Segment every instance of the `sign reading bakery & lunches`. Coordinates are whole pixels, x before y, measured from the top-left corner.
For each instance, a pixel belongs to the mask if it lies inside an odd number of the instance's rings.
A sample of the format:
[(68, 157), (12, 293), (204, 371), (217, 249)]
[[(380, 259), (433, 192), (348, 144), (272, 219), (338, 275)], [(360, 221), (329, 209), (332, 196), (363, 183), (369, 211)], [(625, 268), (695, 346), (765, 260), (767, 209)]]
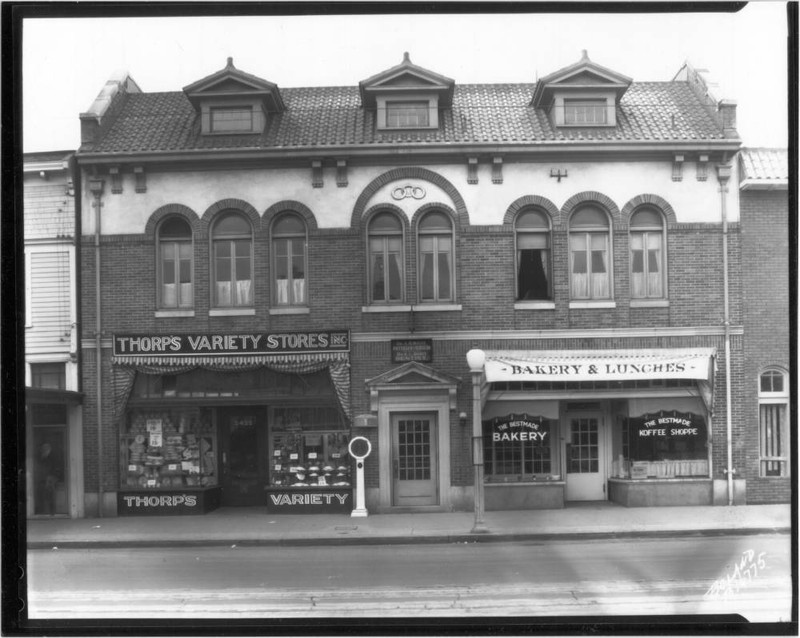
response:
[(350, 336), (348, 330), (331, 330), (327, 331), (223, 334), (217, 333), (199, 334), (179, 334), (173, 333), (151, 334), (122, 334), (113, 336), (113, 356), (142, 356), (165, 355), (192, 356), (212, 356), (329, 353), (348, 352), (350, 347)]

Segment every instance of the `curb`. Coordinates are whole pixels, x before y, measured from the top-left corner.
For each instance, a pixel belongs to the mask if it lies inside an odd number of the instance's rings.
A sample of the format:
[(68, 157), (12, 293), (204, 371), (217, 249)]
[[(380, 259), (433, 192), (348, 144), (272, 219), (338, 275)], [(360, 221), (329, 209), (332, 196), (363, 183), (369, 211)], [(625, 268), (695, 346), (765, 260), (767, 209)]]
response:
[(149, 548), (181, 548), (234, 546), (239, 547), (276, 547), (405, 545), (420, 544), (462, 544), (473, 543), (620, 540), (642, 538), (708, 537), (730, 535), (790, 534), (792, 527), (748, 527), (744, 528), (720, 528), (685, 530), (651, 530), (620, 532), (521, 533), (455, 534), (381, 537), (342, 537), (239, 539), (232, 538), (226, 539), (172, 540), (163, 539), (141, 540), (117, 540), (113, 539), (93, 541), (82, 540), (72, 541), (28, 541), (27, 550), (55, 550)]

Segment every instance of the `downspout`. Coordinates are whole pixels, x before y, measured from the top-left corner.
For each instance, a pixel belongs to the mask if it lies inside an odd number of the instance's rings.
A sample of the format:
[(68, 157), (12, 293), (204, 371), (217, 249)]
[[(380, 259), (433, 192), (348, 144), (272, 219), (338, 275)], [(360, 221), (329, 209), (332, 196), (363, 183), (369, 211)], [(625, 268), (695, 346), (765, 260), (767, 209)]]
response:
[(733, 465), (732, 413), (731, 354), (730, 325), (729, 283), (728, 246), (728, 231), (727, 204), (728, 182), (731, 176), (732, 169), (730, 164), (718, 164), (717, 168), (718, 180), (720, 184), (722, 229), (723, 269), (723, 289), (724, 297), (723, 316), (725, 363), (726, 420), (727, 464), (725, 471), (727, 482), (728, 505), (732, 506), (734, 502), (734, 486), (733, 479), (735, 472)]
[(89, 187), (94, 199), (92, 206), (95, 210), (94, 247), (95, 259), (95, 327), (96, 381), (97, 425), (98, 475), (98, 517), (103, 517), (103, 502), (104, 498), (103, 481), (103, 458), (104, 460), (102, 417), (103, 398), (102, 393), (102, 351), (101, 347), (102, 327), (101, 304), (101, 278), (100, 274), (101, 260), (100, 243), (102, 198), (104, 183), (102, 179), (94, 177), (89, 180)]

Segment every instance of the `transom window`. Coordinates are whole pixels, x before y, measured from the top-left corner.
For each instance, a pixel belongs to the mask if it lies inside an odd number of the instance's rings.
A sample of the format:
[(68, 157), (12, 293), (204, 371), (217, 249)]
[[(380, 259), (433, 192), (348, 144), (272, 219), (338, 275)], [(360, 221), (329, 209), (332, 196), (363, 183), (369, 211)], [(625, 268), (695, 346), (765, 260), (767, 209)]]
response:
[(230, 211), (221, 215), (214, 225), (212, 231), (213, 271), (213, 299), (215, 307), (248, 307), (253, 305), (252, 260), (252, 230), (249, 222), (241, 213)]
[(403, 238), (403, 227), (401, 221), (395, 214), (388, 212), (380, 212), (370, 219), (368, 227), (368, 247), (369, 257), (368, 270), (370, 303), (398, 303), (403, 301), (404, 295)]
[(453, 233), (452, 219), (445, 213), (440, 211), (433, 211), (424, 215), (418, 225), (419, 242), (419, 254), (418, 265), (420, 298), (422, 302), (454, 302)]
[(609, 219), (605, 212), (594, 206), (584, 206), (573, 213), (570, 222), (570, 261), (571, 297), (577, 300), (595, 300), (611, 298)]
[(564, 101), (564, 122), (568, 125), (603, 125), (607, 123), (607, 105), (605, 100), (577, 99), (568, 99)]
[(252, 108), (248, 106), (237, 106), (235, 107), (212, 107), (210, 110), (210, 125), (211, 131), (216, 133), (223, 132), (253, 132), (253, 115)]
[(404, 101), (400, 102), (386, 102), (386, 126), (389, 128), (420, 128), (429, 126), (429, 103), (426, 101)]
[(174, 216), (166, 218), (159, 226), (158, 233), (158, 250), (159, 308), (170, 309), (191, 308), (193, 304), (193, 256), (192, 233), (188, 221), (180, 217)]
[(760, 473), (761, 477), (779, 477), (788, 476), (789, 471), (788, 460), (790, 442), (789, 437), (789, 398), (787, 376), (783, 371), (773, 369), (761, 373), (759, 381), (759, 441)]
[(297, 215), (292, 213), (285, 213), (277, 217), (272, 227), (273, 248), (274, 302), (280, 306), (302, 305), (307, 303), (307, 293), (306, 274), (307, 270), (306, 251), (306, 229), (304, 221)]
[(630, 223), (631, 275), (631, 297), (640, 299), (655, 298), (663, 298), (665, 288), (664, 245), (663, 218), (657, 210), (650, 208), (645, 208), (637, 211), (632, 215)]
[(552, 298), (551, 254), (550, 245), (550, 227), (549, 218), (546, 213), (538, 210), (527, 210), (518, 215), (515, 222), (516, 238), (517, 300), (546, 300)]

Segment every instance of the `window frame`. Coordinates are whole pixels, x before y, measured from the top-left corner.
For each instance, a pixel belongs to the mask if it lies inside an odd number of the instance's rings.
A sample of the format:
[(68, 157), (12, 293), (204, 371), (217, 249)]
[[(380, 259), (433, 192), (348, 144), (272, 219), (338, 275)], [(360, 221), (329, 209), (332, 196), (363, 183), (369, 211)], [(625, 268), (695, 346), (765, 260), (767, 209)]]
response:
[[(613, 246), (612, 219), (606, 210), (597, 204), (589, 203), (574, 208), (569, 218), (568, 235), (569, 285), (570, 300), (577, 302), (608, 302), (614, 300)], [(592, 265), (592, 253), (591, 238), (598, 236), (604, 237), (605, 243), (604, 250), (606, 257), (606, 275), (608, 292), (607, 296), (594, 296), (591, 285)], [(573, 238), (580, 235), (586, 238), (585, 248), (586, 258), (586, 275), (589, 281), (588, 288), (588, 296), (576, 296), (574, 276)], [(578, 213), (586, 209), (595, 209), (605, 218), (606, 224), (602, 227), (598, 225), (579, 226), (577, 231), (573, 221)]]
[[(631, 301), (643, 301), (664, 300), (668, 298), (667, 283), (667, 251), (666, 220), (662, 211), (652, 206), (644, 206), (636, 209), (630, 216), (629, 229), (629, 272)], [(649, 263), (647, 241), (650, 236), (657, 233), (659, 235), (660, 267), (659, 277), (661, 290), (659, 295), (652, 294), (650, 290), (649, 277)], [(633, 239), (634, 235), (641, 235), (642, 241), (642, 251), (643, 269), (642, 274), (644, 281), (645, 292), (644, 296), (635, 294), (633, 283), (634, 277)], [(650, 210), (657, 215), (661, 223), (658, 227), (652, 225), (634, 226), (633, 222), (636, 215)]]
[[(241, 105), (217, 105), (209, 107), (209, 132), (213, 134), (245, 134), (254, 132), (255, 118), (252, 105), (243, 104)], [(216, 125), (215, 115), (224, 112), (232, 113), (237, 112), (246, 113), (249, 117), (249, 127), (245, 128), (218, 128)]]
[[(430, 120), (430, 101), (419, 99), (414, 100), (408, 99), (402, 100), (387, 100), (385, 104), (385, 125), (387, 129), (426, 129), (431, 127)], [(417, 110), (416, 116), (418, 120), (424, 115), (424, 122), (417, 121), (415, 124), (403, 124), (399, 122), (404, 116), (399, 111), (403, 110)], [(398, 122), (392, 122), (392, 118), (397, 118)], [(410, 117), (407, 112), (404, 117)]]
[[(228, 209), (220, 212), (213, 221), (209, 234), (210, 248), (210, 263), (211, 309), (222, 310), (250, 309), (255, 307), (255, 282), (254, 259), (254, 230), (251, 221), (244, 212), (236, 209)], [(239, 282), (235, 277), (235, 243), (247, 238), (249, 245), (249, 258), (251, 288), (250, 295), (250, 303), (244, 304), (235, 303), (234, 284)], [(217, 292), (217, 268), (216, 247), (223, 242), (231, 242), (231, 248), (231, 304), (224, 305), (219, 303)], [(249, 234), (234, 234), (216, 237), (217, 228), (221, 221), (232, 215), (238, 216), (247, 223)]]
[[(283, 211), (275, 216), (270, 225), (270, 241), (272, 268), (272, 303), (280, 308), (305, 307), (309, 305), (308, 254), (308, 229), (305, 219), (297, 213), (292, 211)], [(293, 269), (293, 240), (302, 239), (303, 251), (302, 255), (303, 263), (303, 299), (299, 301), (295, 298), (297, 291)], [(278, 263), (279, 257), (278, 242), (286, 242), (287, 248), (286, 252), (287, 292), (287, 302), (281, 302), (278, 297), (279, 288), (278, 281)], [(286, 218), (292, 218), (297, 220), (303, 228), (302, 232), (288, 233), (276, 233), (275, 229), (279, 222)]]
[[(553, 283), (552, 223), (550, 215), (538, 208), (525, 208), (518, 213), (514, 220), (514, 263), (515, 285), (515, 302), (537, 302), (554, 300)], [(545, 273), (547, 289), (546, 296), (542, 297), (527, 298), (522, 296), (520, 281), (521, 254), (520, 241), (520, 236), (544, 236), (547, 252)], [(518, 225), (520, 220), (529, 213), (534, 213), (544, 218), (546, 229), (521, 228)]]
[[(791, 447), (790, 430), (789, 374), (784, 370), (777, 367), (769, 367), (762, 370), (758, 376), (758, 459), (759, 465), (758, 474), (759, 478), (786, 478), (790, 476), (790, 451)], [(777, 424), (777, 432), (773, 431), (769, 437), (764, 430), (770, 426), (763, 420), (764, 409), (770, 406), (776, 406), (778, 415), (782, 415), (782, 420)], [(778, 391), (768, 391), (762, 390), (762, 381), (767, 374), (773, 378), (777, 376), (782, 379), (782, 389)], [(765, 453), (764, 445), (775, 445), (775, 436), (780, 440), (777, 444), (780, 448), (777, 455)], [(771, 464), (779, 464), (779, 474), (768, 474), (766, 468)]]
[[(171, 311), (189, 310), (194, 308), (196, 288), (195, 282), (194, 234), (190, 221), (183, 216), (172, 214), (159, 221), (156, 231), (156, 261), (157, 309)], [(172, 260), (177, 264), (175, 276), (176, 292), (176, 305), (167, 305), (164, 301), (164, 261), (162, 247), (167, 244), (173, 244), (176, 249), (176, 258)], [(180, 303), (180, 275), (180, 258), (178, 250), (179, 246), (189, 244), (189, 270), (191, 290), (191, 303), (184, 305)], [(178, 238), (172, 238), (164, 239), (162, 235), (163, 227), (172, 220), (178, 220), (184, 223), (188, 231), (188, 236), (182, 239)]]
[[(564, 98), (561, 108), (563, 109), (563, 125), (573, 127), (605, 127), (610, 125), (608, 111), (608, 100), (604, 97), (592, 98), (594, 97), (575, 97), (573, 98)], [(602, 113), (602, 121), (576, 121), (570, 121), (571, 114), (573, 118), (576, 113), (572, 110), (579, 107), (591, 108), (595, 118), (597, 113)]]
[[(399, 215), (391, 210), (381, 209), (374, 212), (367, 221), (366, 229), (367, 279), (367, 297), (369, 305), (404, 305), (406, 300), (406, 247), (405, 226)], [(375, 282), (374, 277), (372, 239), (380, 239), (382, 244), (381, 256), (384, 273), (389, 272), (390, 257), (389, 240), (394, 237), (400, 237), (399, 266), (400, 289), (399, 299), (395, 300), (390, 298), (390, 286), (387, 286), (384, 279), (384, 292), (383, 299), (376, 299), (374, 295)], [(399, 224), (399, 230), (390, 231), (383, 229), (372, 230), (376, 219), (384, 215), (392, 216)]]
[[(444, 209), (434, 208), (422, 214), (416, 224), (417, 244), (416, 258), (417, 274), (417, 295), (418, 303), (422, 305), (452, 305), (457, 303), (456, 284), (455, 224), (453, 219)], [(450, 294), (448, 298), (442, 298), (440, 294), (441, 278), (439, 274), (439, 242), (434, 240), (433, 263), (433, 280), (434, 298), (428, 299), (423, 298), (423, 266), (422, 237), (444, 238), (449, 235), (450, 270), (449, 277)], [(445, 217), (449, 224), (449, 233), (445, 233), (442, 229), (426, 229), (422, 227), (426, 219), (437, 213)]]

